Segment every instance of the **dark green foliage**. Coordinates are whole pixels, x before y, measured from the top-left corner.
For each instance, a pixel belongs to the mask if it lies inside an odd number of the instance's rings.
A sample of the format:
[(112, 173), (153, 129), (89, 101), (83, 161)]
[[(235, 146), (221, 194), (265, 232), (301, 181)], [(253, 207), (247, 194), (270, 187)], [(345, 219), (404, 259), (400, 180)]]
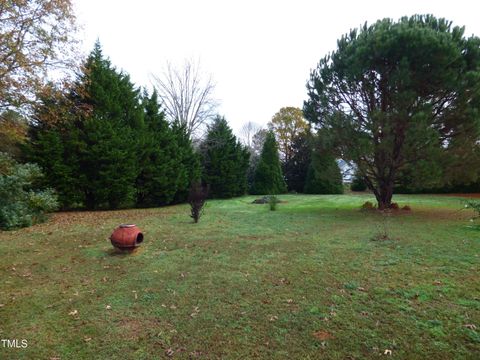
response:
[(77, 149), (79, 131), (68, 123), (63, 126), (58, 125), (56, 128), (34, 128), (32, 132), (32, 141), (30, 145), (27, 149), (27, 156), (30, 161), (33, 161), (40, 165), (45, 175), (43, 179), (44, 185), (53, 187), (58, 194), (59, 202), (63, 208), (72, 208), (84, 203), (84, 194), (81, 190), (81, 182), (83, 179), (78, 161)]
[(308, 132), (302, 132), (294, 138), (291, 144), (291, 157), (282, 164), (283, 172), (286, 180), (288, 191), (303, 192), (307, 176), (309, 166), (311, 162), (311, 157), (313, 148), (312, 143), (312, 135)]
[(277, 204), (280, 202), (277, 196), (273, 195), (271, 195), (268, 200), (270, 211), (276, 211), (277, 207)]
[(253, 185), (251, 191), (252, 194), (278, 194), (285, 193), (287, 190), (286, 184), (283, 176), (279, 158), (277, 144), (273, 132), (269, 131), (266, 136), (258, 164), (256, 168)]
[(309, 97), (304, 106), (304, 112), (307, 119), (324, 130), (338, 157), (354, 162), (365, 176), (365, 181), (376, 197), (380, 209), (389, 208), (395, 184), (403, 171), (413, 181), (432, 183), (452, 183), (463, 177), (469, 182), (477, 178), (480, 170), (478, 156), (480, 92), (480, 40), (476, 37), (465, 38), (463, 28), (452, 27), (450, 22), (430, 16), (415, 16), (397, 21), (385, 19), (346, 34), (338, 42), (338, 49), (320, 61), (317, 68), (311, 73), (311, 79), (308, 85)]
[(312, 155), (312, 160), (309, 166), (305, 183), (304, 193), (311, 194), (339, 194), (343, 193), (342, 175), (341, 174), (340, 169), (333, 155), (326, 152), (321, 152), (315, 151)]
[(172, 125), (172, 130), (174, 134), (178, 150), (177, 154), (178, 163), (176, 164), (178, 177), (177, 190), (173, 202), (177, 203), (186, 201), (188, 197), (190, 184), (193, 182), (198, 182), (201, 178), (201, 163), (199, 154), (194, 151), (190, 137), (186, 126), (176, 122)]
[(247, 188), (251, 190), (254, 182), (255, 172), (260, 159), (260, 155), (263, 147), (268, 130), (260, 129), (253, 135), (251, 147), (249, 148), (250, 154), (249, 166), (247, 172)]
[(101, 207), (106, 208), (115, 208), (133, 205), (135, 200), (135, 180), (139, 173), (138, 161), (139, 143), (138, 138), (141, 134), (143, 123), (142, 110), (139, 99), (139, 92), (135, 89), (128, 76), (118, 72), (111, 65), (109, 60), (103, 57), (98, 42), (87, 60), (85, 72), (80, 78), (77, 88), (84, 92), (77, 92), (75, 100), (91, 110), (83, 119), (76, 124), (79, 131), (79, 139), (78, 158), (82, 179), (80, 184), (82, 191), (85, 195), (85, 206), (90, 209)]
[(217, 198), (226, 198), (244, 195), (247, 189), (247, 173), (250, 153), (236, 138), (233, 133), (224, 117), (217, 116), (209, 127), (205, 140), (201, 144), (200, 149), (202, 160), (203, 171), (202, 178), (204, 182), (210, 186), (210, 196)]
[(208, 196), (208, 187), (203, 185), (199, 182), (194, 182), (191, 186), (189, 191), (188, 202), (191, 208), (191, 214), (190, 216), (194, 221), (197, 224), (200, 218), (203, 214), (204, 207)]
[(140, 172), (136, 180), (137, 206), (157, 206), (167, 204), (172, 202), (181, 184), (183, 190), (183, 175), (181, 153), (176, 137), (176, 135), (167, 122), (158, 102), (158, 97), (155, 91), (150, 98), (147, 94), (144, 94), (144, 119), (145, 127), (140, 146), (139, 160)]
[(5, 153), (0, 153), (0, 229), (6, 230), (16, 228), (28, 226), (41, 221), (45, 219), (45, 213), (56, 210), (58, 206), (57, 198), (51, 189), (42, 189), (38, 187), (39, 180), (42, 176), (40, 168), (35, 164), (20, 164), (15, 161)]
[(98, 42), (86, 62), (84, 71), (69, 91), (54, 97), (44, 96), (35, 113), (35, 123), (31, 132), (31, 144), (28, 157), (38, 163), (46, 173), (46, 183), (51, 184), (59, 193), (63, 208), (84, 207), (89, 209), (106, 208), (117, 208), (131, 206), (156, 206), (186, 199), (190, 182), (199, 178), (198, 158), (183, 128), (166, 123), (155, 92), (150, 98), (145, 92), (142, 96), (131, 82), (128, 75), (118, 72), (102, 54)]
[[(115, 208), (129, 206), (134, 203), (136, 194), (135, 181), (139, 173), (138, 158), (143, 127), (143, 115), (138, 92), (125, 74), (117, 72), (103, 56), (98, 42), (86, 62), (84, 72), (80, 75), (70, 91), (57, 101), (46, 97), (42, 97), (42, 106), (37, 107), (35, 115), (36, 123), (31, 133), (32, 143), (31, 158), (41, 166), (46, 175), (46, 180), (59, 192), (63, 207), (84, 206), (89, 209), (102, 208)], [(60, 113), (61, 121), (52, 121), (51, 113)]]
[(357, 172), (355, 172), (352, 182), (350, 186), (351, 191), (357, 192), (361, 192), (366, 190), (367, 188), (367, 186), (364, 180), (361, 175)]

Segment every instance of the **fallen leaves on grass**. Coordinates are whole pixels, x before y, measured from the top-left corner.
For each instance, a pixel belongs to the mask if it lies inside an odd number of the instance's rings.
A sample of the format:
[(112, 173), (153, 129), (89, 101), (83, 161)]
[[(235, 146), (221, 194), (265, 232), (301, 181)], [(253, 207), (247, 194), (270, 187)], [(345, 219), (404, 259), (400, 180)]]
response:
[(334, 336), (328, 332), (323, 330), (320, 330), (314, 333), (313, 334), (314, 337), (319, 340), (322, 341), (334, 339)]
[(476, 325), (472, 324), (465, 324), (464, 327), (469, 329), (471, 330), (475, 330), (477, 329)]
[(194, 318), (196, 316), (199, 314), (199, 307), (195, 306), (197, 307), (194, 307), (193, 311), (190, 315), (190, 317)]
[(174, 355), (175, 352), (174, 351), (172, 348), (170, 348), (166, 350), (165, 353), (166, 355), (170, 357)]
[(289, 285), (290, 283), (290, 281), (289, 280), (285, 278), (281, 278), (280, 281), (281, 284), (285, 285)]
[(84, 341), (87, 342), (91, 341), (93, 339), (90, 337), (84, 337)]
[(274, 321), (278, 320), (278, 316), (272, 315), (271, 315), (269, 319), (269, 321)]

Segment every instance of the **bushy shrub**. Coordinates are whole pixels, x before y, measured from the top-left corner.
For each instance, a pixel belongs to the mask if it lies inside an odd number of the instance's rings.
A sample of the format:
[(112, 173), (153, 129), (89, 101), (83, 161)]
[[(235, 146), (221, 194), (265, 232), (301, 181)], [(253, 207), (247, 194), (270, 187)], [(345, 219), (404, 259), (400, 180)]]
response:
[(207, 199), (208, 195), (208, 187), (203, 186), (200, 182), (193, 182), (190, 188), (188, 199), (191, 209), (191, 213), (190, 217), (192, 217), (195, 223), (199, 223), (198, 222), (200, 218), (203, 213), (203, 209)]
[(258, 164), (255, 171), (253, 184), (251, 190), (251, 194), (281, 194), (287, 192), (287, 187), (283, 175), (278, 153), (278, 146), (274, 135), (271, 131), (267, 133)]
[(274, 195), (270, 195), (268, 199), (269, 206), (271, 211), (275, 211), (278, 203), (280, 202), (278, 198)]
[(356, 173), (352, 180), (352, 182), (350, 186), (351, 191), (357, 192), (361, 192), (366, 190), (367, 188), (367, 186), (364, 180), (360, 175)]
[(471, 209), (474, 211), (475, 215), (472, 219), (472, 220), (475, 219), (480, 218), (480, 201), (476, 200), (470, 200), (465, 203), (465, 208), (467, 209)]
[(7, 230), (31, 225), (44, 220), (46, 213), (56, 210), (58, 206), (57, 198), (51, 189), (40, 190), (36, 188), (36, 184), (42, 176), (40, 169), (36, 164), (20, 164), (16, 162), (6, 154), (0, 152), (0, 199), (2, 199), (0, 206), (0, 229)]
[(342, 180), (342, 175), (338, 164), (332, 155), (325, 151), (317, 149), (313, 153), (311, 162), (309, 166), (305, 183), (304, 192), (308, 194), (342, 194), (344, 190)]

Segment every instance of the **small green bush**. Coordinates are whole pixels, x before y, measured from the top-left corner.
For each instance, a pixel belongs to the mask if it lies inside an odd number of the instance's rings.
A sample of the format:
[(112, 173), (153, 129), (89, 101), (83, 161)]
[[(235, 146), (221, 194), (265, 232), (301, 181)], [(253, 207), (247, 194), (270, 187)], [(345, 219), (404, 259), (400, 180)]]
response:
[(277, 205), (280, 201), (277, 196), (273, 195), (272, 195), (268, 197), (268, 201), (269, 205), (271, 211), (275, 211), (277, 207)]
[(0, 229), (7, 230), (21, 227), (25, 227), (44, 220), (46, 213), (56, 210), (58, 207), (57, 199), (52, 189), (40, 190), (35, 187), (42, 176), (40, 168), (35, 164), (20, 164), (15, 161), (5, 153), (0, 153), (0, 199), (2, 199), (0, 206)]
[(362, 192), (367, 190), (367, 186), (364, 180), (360, 175), (356, 173), (352, 180), (352, 182), (350, 186), (351, 191), (356, 192)]
[(467, 209), (471, 209), (473, 210), (475, 214), (473, 218), (472, 216), (472, 221), (475, 219), (480, 218), (480, 201), (476, 200), (468, 200), (465, 204), (465, 208)]
[(206, 200), (208, 196), (209, 189), (207, 186), (203, 186), (200, 182), (192, 182), (190, 189), (188, 199), (191, 209), (191, 214), (190, 216), (197, 224), (199, 220), (203, 213), (204, 207), (206, 203)]

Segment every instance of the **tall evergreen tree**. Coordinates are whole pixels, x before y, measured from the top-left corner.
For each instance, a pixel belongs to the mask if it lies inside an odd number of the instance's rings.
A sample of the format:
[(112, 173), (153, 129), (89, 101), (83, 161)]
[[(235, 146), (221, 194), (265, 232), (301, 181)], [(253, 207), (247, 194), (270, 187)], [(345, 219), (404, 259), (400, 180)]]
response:
[(173, 131), (166, 120), (163, 112), (160, 107), (156, 90), (149, 98), (146, 91), (143, 96), (144, 116), (145, 127), (140, 146), (141, 149), (139, 158), (140, 164), (140, 173), (136, 180), (137, 202), (137, 206), (157, 206), (167, 204), (173, 200), (179, 185), (179, 173), (178, 168), (181, 164), (180, 153), (177, 140)]
[(196, 183), (201, 180), (201, 164), (200, 157), (193, 147), (192, 142), (187, 127), (179, 122), (175, 121), (172, 125), (172, 129), (177, 145), (177, 153), (178, 157), (177, 168), (177, 191), (173, 200), (176, 203), (187, 201), (191, 184)]
[(283, 176), (279, 158), (277, 143), (275, 139), (275, 136), (272, 131), (269, 131), (266, 136), (263, 146), (259, 162), (256, 168), (255, 172), (253, 185), (251, 191), (252, 194), (276, 194), (285, 193), (287, 190), (286, 184)]
[(76, 100), (90, 109), (86, 117), (75, 124), (80, 131), (78, 153), (81, 172), (83, 176), (81, 187), (85, 195), (85, 205), (89, 208), (105, 207), (114, 208), (133, 204), (135, 195), (135, 181), (139, 172), (137, 157), (139, 149), (139, 141), (143, 128), (143, 116), (140, 101), (139, 92), (131, 82), (128, 75), (118, 72), (104, 56), (98, 41), (87, 60), (84, 73), (79, 77), (77, 87)]
[(210, 194), (212, 197), (225, 198), (242, 195), (246, 193), (247, 187), (247, 174), (250, 152), (236, 138), (224, 117), (217, 116), (209, 127), (206, 138), (201, 145), (200, 150), (202, 157), (203, 172), (202, 177), (204, 182), (210, 186)]
[(323, 145), (322, 147), (319, 141), (313, 151), (311, 161), (309, 166), (305, 183), (304, 192), (310, 194), (339, 194), (343, 193), (342, 173), (335, 158)]
[[(104, 58), (98, 41), (85, 64), (83, 73), (79, 75), (72, 89), (65, 99), (57, 103), (44, 99), (42, 106), (38, 107), (36, 114), (37, 124), (32, 134), (34, 160), (38, 162), (45, 171), (47, 177), (59, 192), (65, 206), (83, 205), (89, 209), (100, 208), (114, 208), (133, 204), (135, 196), (135, 181), (139, 172), (138, 161), (140, 139), (144, 132), (143, 113), (138, 90), (134, 88), (128, 76), (116, 70), (111, 64), (109, 60)], [(66, 119), (51, 123), (50, 112), (60, 111), (66, 114)], [(58, 110), (54, 109), (55, 104), (61, 105)]]
[(311, 162), (311, 157), (313, 148), (312, 143), (312, 136), (310, 132), (306, 131), (294, 137), (290, 145), (291, 153), (290, 157), (282, 163), (283, 172), (286, 180), (288, 191), (303, 192), (305, 185), (309, 166)]
[(191, 182), (200, 180), (200, 162), (184, 127), (166, 122), (155, 91), (149, 98), (148, 93), (141, 94), (134, 86), (127, 75), (117, 71), (103, 55), (97, 42), (76, 82), (66, 91), (47, 91), (35, 112), (35, 123), (30, 134), (29, 160), (40, 164), (46, 175), (46, 182), (56, 189), (63, 207), (114, 208), (134, 205), (141, 206), (155, 206), (186, 200)]

